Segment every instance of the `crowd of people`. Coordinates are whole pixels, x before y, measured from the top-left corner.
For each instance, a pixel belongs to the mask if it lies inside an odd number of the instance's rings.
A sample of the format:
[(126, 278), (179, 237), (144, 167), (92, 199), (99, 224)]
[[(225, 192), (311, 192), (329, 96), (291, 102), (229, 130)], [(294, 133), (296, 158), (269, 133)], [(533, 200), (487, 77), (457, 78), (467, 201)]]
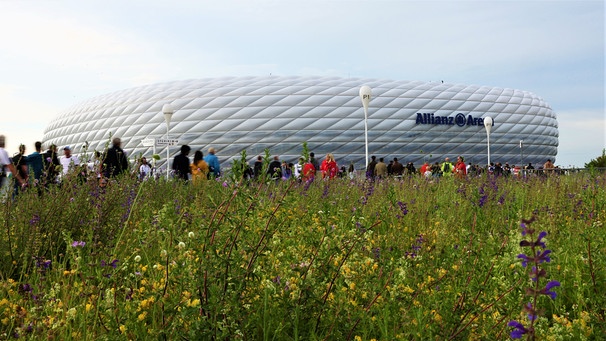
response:
[(107, 179), (115, 177), (129, 170), (130, 165), (126, 153), (122, 150), (120, 138), (113, 138), (112, 146), (103, 153), (94, 152), (91, 160), (82, 161), (78, 156), (73, 154), (70, 146), (63, 146), (63, 155), (59, 155), (57, 145), (50, 145), (47, 151), (42, 152), (42, 142), (34, 142), (35, 152), (26, 155), (26, 145), (20, 144), (18, 153), (10, 157), (5, 149), (6, 137), (0, 134), (0, 158), (1, 179), (0, 188), (9, 187), (9, 175), (13, 180), (13, 198), (23, 191), (30, 187), (36, 187), (39, 193), (45, 188), (58, 183), (70, 177), (77, 177), (84, 178), (90, 174), (96, 174), (100, 184), (106, 183)]
[[(77, 155), (73, 154), (70, 146), (63, 146), (63, 155), (59, 156), (56, 145), (50, 145), (47, 151), (42, 152), (42, 142), (35, 142), (35, 152), (26, 155), (26, 146), (20, 144), (18, 153), (9, 158), (5, 145), (5, 137), (0, 134), (0, 162), (2, 186), (7, 186), (7, 174), (11, 174), (13, 179), (13, 196), (31, 186), (42, 188), (58, 183), (71, 176), (87, 176), (94, 172), (102, 185), (112, 178), (129, 171), (136, 174), (142, 181), (158, 175), (144, 156), (138, 159), (134, 165), (130, 165), (126, 154), (121, 147), (122, 143), (121, 138), (113, 137), (111, 146), (104, 153), (94, 152), (90, 160), (81, 161)], [(469, 175), (488, 174), (498, 176), (519, 176), (536, 172), (543, 174), (558, 173), (558, 168), (549, 160), (536, 171), (531, 163), (523, 167), (508, 164), (492, 163), (486, 167), (465, 163), (464, 156), (458, 156), (454, 163), (447, 157), (441, 162), (424, 162), (418, 170), (412, 162), (404, 164), (395, 158), (386, 162), (382, 157), (371, 156), (364, 173), (365, 178), (373, 179), (408, 176), (417, 174), (428, 178), (445, 177), (463, 178)], [(251, 165), (244, 163), (241, 176), (248, 179), (257, 179), (261, 177), (277, 180), (299, 179), (306, 182), (311, 181), (318, 177), (327, 180), (339, 177), (348, 177), (353, 178), (358, 176), (353, 163), (339, 167), (333, 153), (328, 153), (320, 163), (315, 155), (312, 151), (305, 157), (300, 157), (296, 163), (287, 163), (275, 155), (265, 168), (264, 159), (259, 155)], [(215, 148), (211, 147), (205, 156), (201, 150), (195, 150), (192, 163), (189, 157), (191, 149), (188, 145), (182, 145), (179, 154), (175, 156), (171, 166), (174, 178), (196, 183), (221, 176), (221, 166)]]

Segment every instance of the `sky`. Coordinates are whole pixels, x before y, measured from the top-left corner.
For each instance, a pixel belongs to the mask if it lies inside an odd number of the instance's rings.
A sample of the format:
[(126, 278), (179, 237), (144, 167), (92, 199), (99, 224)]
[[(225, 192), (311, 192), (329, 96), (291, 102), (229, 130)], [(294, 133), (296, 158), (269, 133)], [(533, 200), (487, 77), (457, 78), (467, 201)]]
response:
[(42, 140), (45, 128), (58, 114), (89, 98), (137, 86), (168, 81), (209, 77), (278, 75), (285, 76), (327, 76), (399, 80), (430, 81), (520, 89), (532, 92), (543, 98), (558, 115), (559, 143), (556, 165), (580, 167), (601, 155), (606, 145), (606, 116), (604, 108), (605, 1), (504, 1), (310, 0), (306, 1), (204, 0), (141, 1), (137, 0), (73, 1), (51, 0), (0, 0), (0, 134), (6, 135), (9, 155), (16, 153), (21, 142), (32, 152), (34, 141)]

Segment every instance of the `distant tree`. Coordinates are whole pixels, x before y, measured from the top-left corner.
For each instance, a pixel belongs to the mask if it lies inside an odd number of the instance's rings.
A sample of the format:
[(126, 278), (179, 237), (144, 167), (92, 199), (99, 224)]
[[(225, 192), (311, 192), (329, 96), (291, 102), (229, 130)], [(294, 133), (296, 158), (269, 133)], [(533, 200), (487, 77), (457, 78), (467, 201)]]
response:
[(602, 154), (602, 155), (592, 160), (588, 163), (585, 164), (585, 168), (602, 168), (606, 167), (606, 149), (603, 149)]

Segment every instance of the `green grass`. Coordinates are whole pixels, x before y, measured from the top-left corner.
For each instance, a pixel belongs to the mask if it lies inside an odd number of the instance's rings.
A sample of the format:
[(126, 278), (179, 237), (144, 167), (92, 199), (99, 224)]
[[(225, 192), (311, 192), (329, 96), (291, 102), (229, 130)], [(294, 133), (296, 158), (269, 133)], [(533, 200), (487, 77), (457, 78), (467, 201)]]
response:
[[(535, 325), (538, 340), (601, 340), (606, 333), (606, 242), (606, 177), (584, 173), (566, 176), (428, 181), (419, 177), (375, 182), (336, 180), (327, 182), (317, 181), (308, 186), (294, 182), (238, 184), (212, 180), (197, 187), (163, 180), (139, 183), (126, 177), (99, 189), (95, 181), (65, 184), (38, 197), (33, 189), (2, 205), (0, 216), (0, 339), (18, 337), (28, 339), (144, 339), (341, 340), (468, 340), (507, 339), (512, 329), (506, 325), (511, 320), (525, 321), (525, 288), (533, 284), (516, 256), (522, 252), (520, 220), (535, 216), (534, 228), (548, 233), (545, 241), (551, 252), (551, 263), (543, 263), (547, 279), (560, 281), (555, 300), (541, 294), (536, 305), (543, 310)], [(71, 246), (74, 241), (86, 242), (85, 246)]]

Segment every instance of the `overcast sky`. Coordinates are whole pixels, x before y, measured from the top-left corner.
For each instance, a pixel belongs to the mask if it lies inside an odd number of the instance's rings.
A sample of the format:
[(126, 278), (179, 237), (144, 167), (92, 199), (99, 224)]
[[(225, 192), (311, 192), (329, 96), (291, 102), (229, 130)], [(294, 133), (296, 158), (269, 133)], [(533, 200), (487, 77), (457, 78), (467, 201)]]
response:
[(364, 77), (399, 80), (439, 81), (529, 90), (546, 100), (557, 114), (560, 138), (556, 164), (581, 166), (600, 155), (606, 144), (606, 118), (604, 107), (605, 1), (336, 1), (289, 1), (222, 0), (218, 1), (112, 1), (72, 1), (0, 0), (0, 102), (2, 107), (0, 133), (7, 136), (7, 149), (10, 155), (16, 152), (19, 143), (25, 143), (31, 153), (34, 141), (42, 139), (45, 127), (59, 113), (84, 100), (110, 92), (157, 82), (206, 77), (273, 75)]

